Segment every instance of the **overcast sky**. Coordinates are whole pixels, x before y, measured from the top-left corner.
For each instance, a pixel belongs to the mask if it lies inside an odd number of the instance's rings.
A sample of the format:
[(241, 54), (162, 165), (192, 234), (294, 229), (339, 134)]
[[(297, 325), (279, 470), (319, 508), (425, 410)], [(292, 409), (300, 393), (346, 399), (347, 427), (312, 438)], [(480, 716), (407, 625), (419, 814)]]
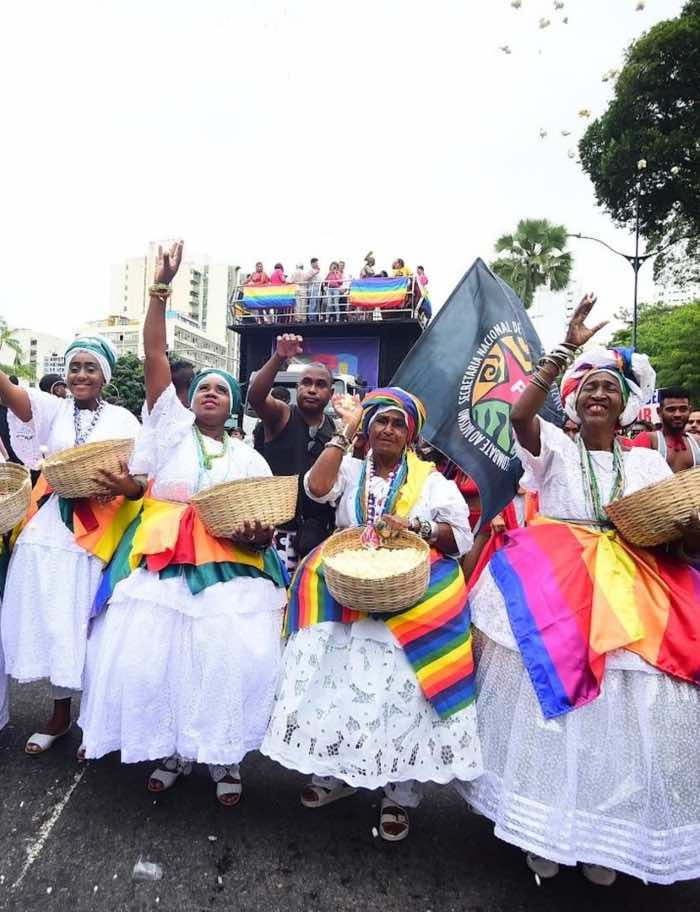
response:
[[(627, 44), (656, 21), (678, 15), (683, 0), (649, 0), (640, 13), (635, 0), (568, 0), (560, 12), (550, 0), (524, 0), (518, 11), (506, 0), (174, 0), (76, 0), (27, 2), (4, 3), (0, 15), (0, 67), (3, 140), (0, 149), (0, 312), (11, 324), (69, 335), (83, 321), (108, 312), (109, 264), (143, 253), (150, 238), (183, 236), (191, 254), (249, 267), (260, 257), (269, 268), (279, 258), (290, 273), (297, 260), (344, 258), (355, 275), (368, 248), (375, 250), (380, 269), (397, 256), (426, 267), (434, 301), (440, 303), (475, 257), (491, 258), (493, 241), (523, 217), (546, 217), (631, 251), (633, 240), (596, 208), (591, 183), (568, 153), (586, 127), (578, 109), (602, 113), (613, 89), (601, 74), (620, 67)], [(598, 291), (603, 316), (632, 301), (632, 269), (593, 243), (573, 241), (576, 283)], [(642, 272), (642, 298), (651, 294), (651, 263)], [(552, 20), (547, 29), (537, 27), (542, 16)]]

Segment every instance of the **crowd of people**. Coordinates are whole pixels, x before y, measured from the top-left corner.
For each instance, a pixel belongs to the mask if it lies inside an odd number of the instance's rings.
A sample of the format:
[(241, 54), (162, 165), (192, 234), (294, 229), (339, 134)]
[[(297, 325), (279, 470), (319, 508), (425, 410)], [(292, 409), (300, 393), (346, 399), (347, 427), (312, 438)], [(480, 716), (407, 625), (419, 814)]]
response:
[(350, 285), (354, 278), (364, 279), (375, 278), (414, 278), (416, 287), (411, 286), (406, 293), (405, 307), (417, 307), (428, 320), (431, 315), (430, 303), (422, 303), (427, 294), (428, 278), (422, 265), (417, 266), (415, 271), (407, 266), (403, 258), (397, 258), (392, 262), (391, 271), (377, 269), (375, 255), (370, 251), (365, 257), (357, 278), (347, 270), (345, 260), (331, 261), (325, 274), (320, 265), (319, 258), (311, 257), (307, 270), (303, 261), (297, 262), (294, 272), (287, 276), (282, 262), (276, 262), (272, 271), (268, 274), (262, 262), (258, 261), (253, 272), (244, 275), (237, 292), (237, 301), (243, 302), (245, 287), (280, 286), (290, 284), (295, 286), (294, 307), (277, 312), (275, 308), (266, 308), (257, 318), (264, 322), (335, 322), (359, 319), (359, 309), (351, 306), (349, 299)]
[[(168, 791), (198, 763), (208, 765), (217, 801), (232, 809), (244, 790), (240, 762), (256, 749), (308, 778), (299, 800), (311, 812), (365, 789), (382, 789), (377, 832), (388, 843), (405, 839), (427, 782), (455, 787), (471, 811), (493, 820), (496, 837), (521, 848), (539, 878), (554, 877), (561, 864), (578, 865), (591, 883), (610, 886), (619, 871), (659, 884), (700, 877), (700, 768), (694, 743), (700, 720), (697, 644), (700, 637), (700, 522), (696, 516), (679, 527), (679, 541), (655, 551), (632, 547), (611, 531), (604, 505), (700, 462), (700, 418), (682, 389), (667, 390), (660, 401), (661, 430), (629, 440), (623, 434), (654, 390), (655, 374), (646, 355), (586, 346), (596, 331), (585, 324), (594, 300), (586, 297), (573, 316), (565, 340), (543, 359), (512, 410), (511, 420), (524, 473), (517, 501), (477, 533), (481, 507), (478, 487), (420, 438), (427, 415), (419, 397), (398, 387), (379, 388), (360, 398), (333, 397), (338, 423), (327, 417), (333, 379), (324, 364), (309, 364), (300, 372), (294, 404), (274, 387), (276, 374), (301, 351), (302, 337), (285, 333), (250, 385), (249, 399), (261, 420), (254, 448), (229, 432), (231, 416), (240, 409), (240, 385), (226, 370), (193, 371), (166, 358), (165, 309), (183, 252), (181, 242), (160, 255), (144, 327), (146, 400), (141, 421), (101, 397), (114, 365), (115, 352), (100, 336), (76, 339), (66, 353), (66, 378), (52, 378), (39, 390), (23, 390), (0, 371), (0, 390), (15, 454), (33, 469), (47, 452), (115, 437), (135, 439), (130, 464), (99, 476), (105, 495), (84, 505), (65, 500), (37, 482), (30, 517), (14, 543), (2, 604), (2, 651), (6, 672), (20, 682), (49, 679), (54, 703), (49, 717), (26, 742), (27, 754), (41, 755), (71, 728), (71, 699), (81, 690), (79, 761), (119, 751), (122, 763), (157, 761), (145, 784), (152, 793)], [(360, 527), (367, 547), (404, 530), (421, 537), (432, 549), (427, 595), (399, 614), (361, 614), (336, 602), (326, 584), (320, 549), (332, 531)], [(272, 475), (299, 475), (297, 515), (281, 529), (246, 521), (226, 540), (210, 535), (190, 503), (192, 496), (223, 482)], [(561, 374), (561, 394), (570, 428), (560, 429), (537, 415)], [(5, 675), (0, 668), (0, 725), (8, 719)]]

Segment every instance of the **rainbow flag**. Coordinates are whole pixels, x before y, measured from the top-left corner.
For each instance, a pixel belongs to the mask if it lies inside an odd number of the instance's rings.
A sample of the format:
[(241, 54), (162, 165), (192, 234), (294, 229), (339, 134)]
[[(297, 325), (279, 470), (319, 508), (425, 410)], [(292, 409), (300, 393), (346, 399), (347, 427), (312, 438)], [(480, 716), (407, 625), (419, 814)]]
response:
[[(414, 670), (423, 693), (441, 718), (448, 718), (468, 706), (475, 698), (471, 627), (465, 581), (459, 563), (432, 550), (429, 585), (425, 596), (413, 607), (399, 613), (375, 615), (385, 622), (397, 638)], [(326, 586), (321, 555), (322, 546), (318, 546), (300, 564), (291, 583), (286, 621), (286, 632), (293, 633), (312, 624), (328, 621), (347, 623), (362, 619), (366, 614), (341, 606), (333, 597)]]
[(242, 304), (246, 310), (267, 309), (281, 309), (294, 307), (296, 298), (296, 285), (292, 284), (279, 285), (249, 286), (244, 287)]
[(349, 302), (351, 306), (368, 309), (377, 307), (384, 308), (398, 308), (404, 306), (409, 289), (409, 277), (398, 277), (396, 278), (372, 278), (351, 280), (349, 294)]
[(112, 559), (103, 572), (98, 590), (93, 603), (91, 617), (97, 616), (106, 606), (117, 584), (137, 568), (142, 566), (164, 578), (183, 575), (191, 593), (195, 595), (212, 585), (242, 576), (269, 579), (277, 586), (286, 588), (288, 581), (287, 573), (274, 549), (268, 548), (262, 552), (237, 545), (233, 541), (215, 538), (205, 528), (191, 504), (166, 501), (145, 497), (143, 503), (143, 509), (125, 531)]
[[(58, 496), (58, 500), (61, 519), (68, 530), (73, 534), (75, 542), (91, 554), (100, 558), (105, 564), (111, 560), (126, 530), (141, 510), (142, 500), (132, 501), (118, 496), (105, 504), (93, 499), (71, 499)], [(41, 473), (34, 486), (28, 512), (23, 526), (29, 523), (53, 492), (44, 475)]]
[(491, 558), (490, 569), (507, 607), (510, 623), (545, 718), (552, 718), (588, 703), (598, 696), (605, 670), (605, 653), (618, 648), (626, 648), (666, 674), (700, 685), (700, 572), (662, 552), (635, 548), (614, 532), (536, 517), (529, 527), (506, 533), (506, 545)]

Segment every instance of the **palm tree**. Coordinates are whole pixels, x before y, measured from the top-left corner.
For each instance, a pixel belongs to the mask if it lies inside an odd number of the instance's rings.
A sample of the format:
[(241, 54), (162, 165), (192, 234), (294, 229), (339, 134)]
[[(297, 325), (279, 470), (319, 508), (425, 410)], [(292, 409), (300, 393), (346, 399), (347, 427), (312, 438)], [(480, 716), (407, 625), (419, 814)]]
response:
[(567, 242), (567, 231), (563, 225), (554, 225), (546, 219), (529, 219), (520, 221), (514, 234), (503, 235), (496, 241), (495, 248), (497, 253), (505, 254), (491, 263), (491, 269), (512, 286), (527, 308), (531, 306), (536, 288), (547, 285), (553, 291), (563, 290), (569, 283), (574, 259), (565, 249)]
[(1, 360), (7, 347), (11, 353), (11, 362), (3, 363), (0, 359), (0, 369), (6, 373), (30, 380), (35, 379), (35, 372), (31, 365), (24, 362), (24, 353), (21, 344), (14, 336), (15, 330), (10, 328), (4, 318), (0, 317), (0, 358)]

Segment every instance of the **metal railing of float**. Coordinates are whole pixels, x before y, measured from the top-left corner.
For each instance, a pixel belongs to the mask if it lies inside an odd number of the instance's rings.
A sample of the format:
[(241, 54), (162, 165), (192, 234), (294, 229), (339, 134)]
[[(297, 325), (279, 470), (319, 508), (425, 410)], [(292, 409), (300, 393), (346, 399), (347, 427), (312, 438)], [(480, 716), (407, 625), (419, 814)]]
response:
[(416, 320), (424, 326), (428, 320), (426, 311), (427, 295), (415, 276), (400, 277), (376, 277), (365, 279), (349, 279), (338, 288), (331, 288), (325, 280), (321, 282), (253, 285), (249, 283), (239, 285), (234, 288), (229, 301), (231, 324), (236, 327), (270, 324), (323, 323), (370, 323), (387, 320)]

